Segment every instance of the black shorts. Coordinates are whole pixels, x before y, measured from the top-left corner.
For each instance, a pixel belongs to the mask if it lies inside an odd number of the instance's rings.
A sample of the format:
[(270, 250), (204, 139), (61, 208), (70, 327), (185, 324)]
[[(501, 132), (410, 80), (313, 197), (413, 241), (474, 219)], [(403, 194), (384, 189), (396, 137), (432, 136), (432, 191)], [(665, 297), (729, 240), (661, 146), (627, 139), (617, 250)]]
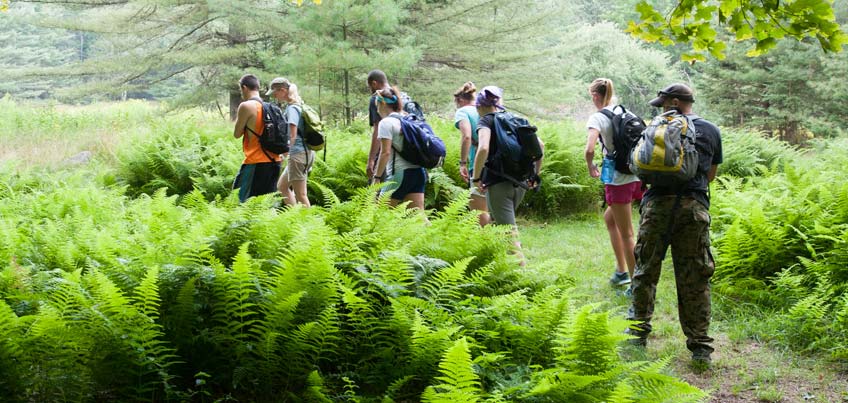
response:
[(233, 189), (239, 189), (239, 198), (240, 202), (244, 202), (250, 197), (276, 192), (276, 185), (280, 174), (281, 166), (279, 162), (265, 162), (267, 163), (247, 164), (243, 164), (233, 184)]
[(423, 168), (410, 168), (404, 170), (401, 175), (395, 174), (387, 180), (391, 181), (381, 190), (384, 193), (392, 192), (390, 198), (397, 200), (403, 200), (408, 194), (425, 193), (425, 186), (428, 179), (426, 170)]

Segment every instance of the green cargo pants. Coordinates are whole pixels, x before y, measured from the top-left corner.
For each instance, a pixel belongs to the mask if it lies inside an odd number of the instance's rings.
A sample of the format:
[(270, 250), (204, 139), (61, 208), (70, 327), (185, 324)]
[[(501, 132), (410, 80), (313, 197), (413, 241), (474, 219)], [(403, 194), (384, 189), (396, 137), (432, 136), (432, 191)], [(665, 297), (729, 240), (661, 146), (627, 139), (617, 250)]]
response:
[[(667, 250), (671, 246), (678, 299), (678, 310), (680, 323), (687, 340), (687, 348), (695, 354), (708, 355), (714, 350), (710, 345), (713, 341), (708, 335), (711, 312), (710, 279), (715, 269), (715, 263), (710, 251), (710, 239), (709, 235), (710, 217), (708, 209), (702, 204), (690, 197), (681, 197), (678, 208), (674, 208), (676, 196), (658, 196), (642, 203), (640, 226), (635, 250), (637, 266), (632, 280), (633, 302), (627, 318), (639, 322), (633, 330), (633, 334), (645, 339), (652, 329), (650, 322), (654, 311), (657, 284), (660, 277), (662, 262)], [(672, 229), (668, 233), (670, 221)]]

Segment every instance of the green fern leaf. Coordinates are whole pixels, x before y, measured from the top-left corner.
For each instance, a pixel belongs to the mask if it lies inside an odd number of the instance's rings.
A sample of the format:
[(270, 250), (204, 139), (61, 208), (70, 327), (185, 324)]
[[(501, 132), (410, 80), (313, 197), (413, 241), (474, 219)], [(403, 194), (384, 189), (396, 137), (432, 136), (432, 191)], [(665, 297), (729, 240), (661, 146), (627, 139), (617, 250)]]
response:
[(460, 338), (446, 351), (443, 359), (439, 366), (441, 375), (435, 378), (442, 383), (428, 387), (421, 397), (423, 403), (445, 403), (466, 402), (473, 403), (479, 401), (481, 397), (480, 382), (472, 367), (472, 362), (466, 338)]

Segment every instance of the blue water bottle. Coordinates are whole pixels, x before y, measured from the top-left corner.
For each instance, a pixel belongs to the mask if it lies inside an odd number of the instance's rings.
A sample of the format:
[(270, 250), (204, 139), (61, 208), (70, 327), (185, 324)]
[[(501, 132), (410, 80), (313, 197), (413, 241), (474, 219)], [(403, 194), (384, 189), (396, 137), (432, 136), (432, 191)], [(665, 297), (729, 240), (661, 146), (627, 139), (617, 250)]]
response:
[(600, 179), (605, 184), (609, 184), (613, 182), (615, 165), (615, 160), (608, 158), (604, 158), (602, 163)]

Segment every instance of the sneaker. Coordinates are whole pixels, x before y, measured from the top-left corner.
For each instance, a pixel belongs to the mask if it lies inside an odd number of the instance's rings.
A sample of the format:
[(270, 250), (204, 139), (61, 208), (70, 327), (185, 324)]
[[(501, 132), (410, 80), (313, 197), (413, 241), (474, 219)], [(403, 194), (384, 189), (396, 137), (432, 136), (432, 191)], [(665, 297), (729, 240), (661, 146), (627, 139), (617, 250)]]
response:
[(633, 290), (632, 286), (626, 289), (623, 294), (626, 298), (631, 299), (633, 298)]
[(627, 272), (618, 272), (616, 271), (610, 279), (610, 284), (614, 286), (626, 285), (631, 283), (631, 280)]

